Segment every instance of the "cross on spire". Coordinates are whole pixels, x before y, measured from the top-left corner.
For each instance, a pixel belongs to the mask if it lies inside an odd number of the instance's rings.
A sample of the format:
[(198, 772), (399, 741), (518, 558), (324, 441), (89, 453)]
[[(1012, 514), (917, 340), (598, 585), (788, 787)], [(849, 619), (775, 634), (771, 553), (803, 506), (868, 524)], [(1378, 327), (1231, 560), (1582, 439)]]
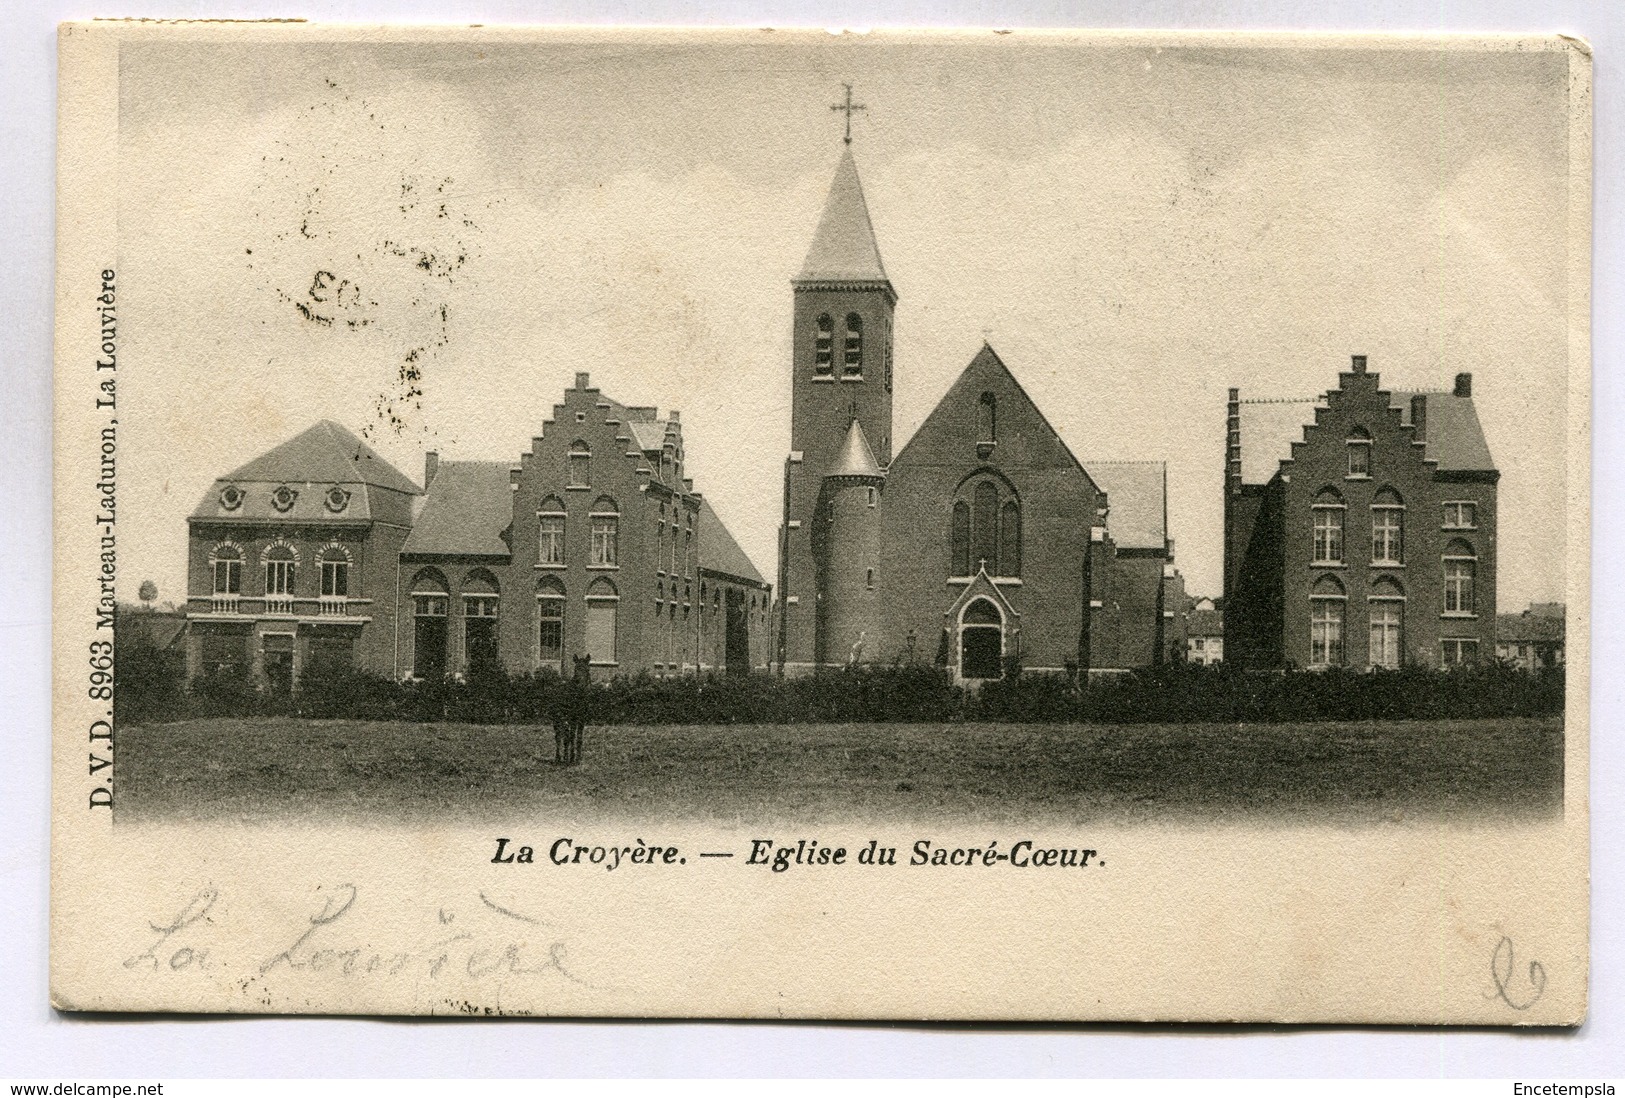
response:
[(867, 109), (866, 105), (852, 103), (852, 85), (844, 82), (845, 94), (844, 103), (831, 104), (832, 111), (843, 112), (845, 116), (844, 144), (850, 145), (852, 140), (851, 133), (851, 124), (853, 113), (857, 111), (863, 111)]

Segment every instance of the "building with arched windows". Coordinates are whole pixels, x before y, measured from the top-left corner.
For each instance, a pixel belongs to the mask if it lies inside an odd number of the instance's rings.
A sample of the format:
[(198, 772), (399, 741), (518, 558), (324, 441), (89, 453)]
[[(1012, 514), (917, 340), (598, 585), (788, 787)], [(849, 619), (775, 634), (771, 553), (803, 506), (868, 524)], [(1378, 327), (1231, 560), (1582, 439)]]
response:
[(991, 347), (984, 345), (912, 437), (893, 456), (893, 314), (898, 295), (884, 269), (850, 148), (842, 157), (804, 265), (794, 280), (790, 455), (786, 464), (777, 663), (789, 674), (863, 663), (934, 662), (968, 683), (999, 678), (1015, 665), (1041, 672), (1111, 671), (1150, 665), (1164, 657), (1165, 582), (1173, 576), (1172, 543), (1166, 533), (1166, 476), (1162, 462), (1080, 463)]
[(1384, 668), (1463, 665), (1494, 656), (1497, 487), (1499, 478), (1473, 404), (1471, 374), (1458, 374), (1451, 392), (1384, 391), (1364, 356), (1356, 356), (1336, 387), (1315, 400), (1243, 400), (1236, 388), (1229, 392), (1225, 486), (1224, 659), (1251, 667)]
[(585, 655), (600, 676), (747, 670), (766, 667), (771, 655), (771, 589), (686, 475), (680, 416), (610, 401), (581, 372), (519, 462), (449, 461), (427, 454), (422, 490), (342, 427), (325, 421), (218, 481), (190, 518), (189, 674), (240, 673), (276, 690), (290, 690), (306, 672), (324, 662), (399, 677), (477, 676), (484, 670), (564, 672)]

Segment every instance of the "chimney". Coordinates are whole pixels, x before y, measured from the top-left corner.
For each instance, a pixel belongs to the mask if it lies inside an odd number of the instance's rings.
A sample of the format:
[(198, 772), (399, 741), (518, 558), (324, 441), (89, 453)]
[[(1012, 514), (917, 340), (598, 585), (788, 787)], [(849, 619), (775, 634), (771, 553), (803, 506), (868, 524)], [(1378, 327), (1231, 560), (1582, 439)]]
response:
[(1415, 441), (1426, 441), (1426, 405), (1427, 397), (1423, 394), (1416, 394), (1411, 397), (1410, 409)]
[(1458, 373), (1455, 378), (1454, 395), (1461, 398), (1470, 398), (1472, 394), (1472, 373)]
[(429, 451), (425, 453), (424, 476), (424, 488), (427, 490), (437, 474), (439, 462), (439, 454), (435, 451)]
[(1353, 373), (1360, 374), (1366, 373), (1367, 369), (1367, 355), (1351, 355), (1351, 369)]
[(677, 409), (670, 409), (668, 417), (669, 422), (674, 423), (680, 422), (680, 411)]
[(589, 388), (589, 372), (582, 371), (575, 374), (575, 388), (579, 390), (585, 390)]

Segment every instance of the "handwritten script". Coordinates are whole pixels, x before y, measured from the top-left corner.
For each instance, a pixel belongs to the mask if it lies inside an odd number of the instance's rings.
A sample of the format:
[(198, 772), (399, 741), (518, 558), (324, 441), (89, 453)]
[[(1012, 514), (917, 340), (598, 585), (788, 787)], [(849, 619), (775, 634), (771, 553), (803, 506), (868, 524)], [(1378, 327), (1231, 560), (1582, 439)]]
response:
[(122, 961), (126, 969), (165, 973), (206, 972), (231, 977), (245, 990), (276, 972), (289, 972), (349, 980), (403, 976), (414, 980), (464, 974), (472, 978), (551, 977), (591, 986), (567, 966), (568, 945), (550, 922), (497, 903), (481, 892), (464, 913), (441, 907), (405, 940), (380, 940), (349, 922), (360, 900), (357, 886), (347, 883), (319, 888), (308, 913), (272, 932), (264, 950), (238, 945), (224, 953), (212, 933), (220, 919), (221, 895), (215, 888), (200, 889), (171, 918), (149, 923), (150, 936), (144, 948)]
[(1541, 999), (1547, 983), (1547, 976), (1542, 963), (1534, 960), (1528, 962), (1526, 979), (1518, 979), (1515, 949), (1510, 938), (1503, 936), (1497, 944), (1491, 958), (1491, 973), (1495, 988), (1494, 996), (1516, 1011), (1526, 1011)]

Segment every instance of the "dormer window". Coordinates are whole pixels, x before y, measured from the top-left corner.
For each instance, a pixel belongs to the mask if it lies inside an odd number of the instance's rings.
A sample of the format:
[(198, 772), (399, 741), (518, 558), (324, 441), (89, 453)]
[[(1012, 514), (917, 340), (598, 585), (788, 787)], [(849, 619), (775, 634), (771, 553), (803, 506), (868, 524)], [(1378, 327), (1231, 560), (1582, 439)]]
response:
[(817, 320), (817, 333), (815, 343), (815, 353), (814, 370), (817, 375), (831, 375), (833, 367), (833, 319), (827, 314), (821, 314)]
[(286, 485), (281, 485), (272, 492), (271, 501), (275, 510), (284, 513), (292, 509), (297, 499), (298, 492)]
[(227, 485), (221, 492), (219, 497), (222, 507), (229, 511), (235, 511), (242, 505), (244, 498), (244, 493), (242, 489), (234, 485)]
[(1352, 479), (1368, 479), (1371, 475), (1371, 457), (1372, 441), (1370, 435), (1363, 428), (1355, 427), (1347, 439), (1348, 469), (1347, 478)]
[(849, 313), (845, 319), (845, 337), (843, 367), (843, 377), (857, 377), (862, 375), (863, 338), (862, 333), (862, 319), (857, 313)]
[(329, 489), (325, 497), (325, 505), (329, 511), (336, 514), (342, 512), (347, 508), (350, 497), (350, 493), (341, 487), (336, 485)]

